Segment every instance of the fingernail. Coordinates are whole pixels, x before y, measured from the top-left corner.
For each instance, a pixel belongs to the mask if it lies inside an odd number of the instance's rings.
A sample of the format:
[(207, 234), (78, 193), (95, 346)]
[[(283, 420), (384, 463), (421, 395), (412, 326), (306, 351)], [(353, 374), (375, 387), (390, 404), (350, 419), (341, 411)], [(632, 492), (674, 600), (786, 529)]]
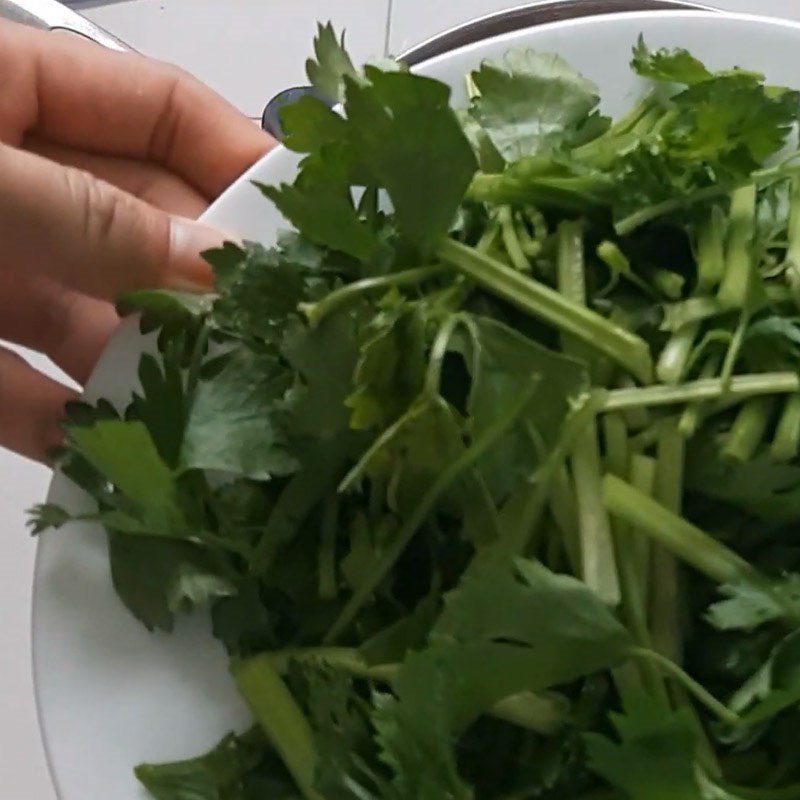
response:
[(204, 224), (183, 217), (173, 216), (171, 220), (171, 263), (169, 272), (166, 277), (168, 288), (186, 291), (204, 292), (214, 287), (214, 277), (212, 268), (202, 257), (201, 252), (220, 247), (231, 238), (224, 233)]

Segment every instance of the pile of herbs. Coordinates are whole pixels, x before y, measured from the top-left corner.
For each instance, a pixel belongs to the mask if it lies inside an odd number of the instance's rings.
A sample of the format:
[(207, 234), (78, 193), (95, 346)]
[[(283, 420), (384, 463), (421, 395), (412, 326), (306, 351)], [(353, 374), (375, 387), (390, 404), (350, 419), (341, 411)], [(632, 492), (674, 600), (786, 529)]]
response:
[[(318, 92), (342, 103), (342, 113), (309, 96), (285, 110), (286, 145), (304, 156), (294, 184), (260, 188), (294, 227), (272, 247), (230, 244), (207, 255), (216, 272), (217, 293), (207, 298), (145, 290), (123, 300), (157, 338), (158, 352), (141, 356), (138, 391), (124, 410), (105, 402), (71, 406), (61, 467), (97, 506), (87, 515), (108, 530), (112, 579), (122, 602), (146, 627), (169, 631), (181, 610), (208, 605), (215, 635), (230, 653), (232, 678), (254, 714), (252, 730), (232, 733), (211, 753), (184, 763), (140, 766), (136, 774), (157, 800), (465, 800), (469, 798), (589, 800), (787, 800), (800, 797), (800, 763), (793, 748), (800, 731), (800, 166), (791, 150), (799, 96), (741, 68), (713, 73), (684, 50), (651, 52), (641, 40), (633, 50), (632, 69), (643, 78), (644, 96), (615, 122), (599, 112), (597, 88), (556, 55), (516, 50), (468, 75), (469, 106), (453, 110), (447, 86), (388, 62), (356, 70), (330, 27), (321, 27), (307, 71)], [(63, 525), (75, 515), (44, 505), (32, 513), (35, 531)]]

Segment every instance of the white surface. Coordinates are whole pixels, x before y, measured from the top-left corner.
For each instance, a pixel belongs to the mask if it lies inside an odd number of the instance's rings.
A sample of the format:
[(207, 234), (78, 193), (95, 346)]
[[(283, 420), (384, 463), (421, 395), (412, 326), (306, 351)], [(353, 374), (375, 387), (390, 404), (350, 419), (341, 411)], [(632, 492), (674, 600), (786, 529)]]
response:
[[(347, 22), (350, 44), (360, 55), (376, 51), (383, 39), (386, 4), (383, 0), (320, 0), (316, 4), (303, 0), (134, 0), (91, 9), (89, 16), (144, 52), (172, 61), (205, 78), (249, 115), (258, 115), (265, 100), (286, 82), (293, 83), (302, 75), (302, 61), (308, 45), (307, 35), (317, 18)], [(47, 775), (35, 715), (30, 668), (30, 603), (34, 545), (23, 529), (24, 510), (44, 496), (49, 479), (46, 471), (0, 450), (0, 513), (5, 529), (0, 537), (0, 748), (0, 796), (5, 800), (53, 800), (53, 792)], [(502, 0), (444, 0), (434, 3), (423, 0), (393, 0), (391, 51), (396, 52), (464, 19), (516, 4)], [(748, 11), (800, 19), (799, 0), (718, 0), (715, 5), (734, 11)], [(287, 18), (299, 19), (305, 31), (296, 38), (285, 27)], [(222, 37), (219, 15), (226, 15), (228, 36)], [(47, 370), (46, 361), (37, 357), (36, 364)]]

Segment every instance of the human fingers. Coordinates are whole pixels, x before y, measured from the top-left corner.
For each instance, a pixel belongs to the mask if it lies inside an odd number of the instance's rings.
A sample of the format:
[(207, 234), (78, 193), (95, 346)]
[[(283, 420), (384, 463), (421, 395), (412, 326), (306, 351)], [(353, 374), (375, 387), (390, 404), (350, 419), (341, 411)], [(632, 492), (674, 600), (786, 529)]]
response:
[(113, 305), (66, 288), (45, 277), (20, 275), (15, 269), (0, 270), (0, 339), (13, 342), (44, 354), (80, 385), (86, 382), (110, 336), (119, 324), (119, 318)]
[(33, 369), (22, 357), (4, 347), (0, 347), (0, 447), (5, 447), (29, 458), (48, 463), (51, 450), (62, 442), (63, 435), (60, 424), (66, 402), (76, 398), (74, 392)]
[(0, 86), (0, 133), (4, 141), (19, 145), (25, 134), (100, 154), (125, 156), (158, 163), (183, 178), (211, 200), (275, 144), (273, 140), (216, 93), (180, 69), (136, 54), (114, 52), (72, 36), (45, 33), (8, 22), (0, 22), (0, 73), (5, 77)]
[(213, 286), (212, 271), (199, 253), (222, 243), (222, 234), (202, 224), (163, 212), (84, 171), (58, 165), (37, 155), (0, 145), (0, 240), (3, 244), (0, 266), (17, 269), (22, 274), (40, 273), (79, 291), (104, 299), (116, 299), (124, 290), (155, 286), (199, 290)]
[(178, 176), (155, 164), (124, 157), (98, 155), (33, 138), (25, 141), (25, 149), (63, 165), (77, 168), (88, 172), (164, 211), (190, 218), (197, 218), (208, 208), (208, 202), (204, 196)]

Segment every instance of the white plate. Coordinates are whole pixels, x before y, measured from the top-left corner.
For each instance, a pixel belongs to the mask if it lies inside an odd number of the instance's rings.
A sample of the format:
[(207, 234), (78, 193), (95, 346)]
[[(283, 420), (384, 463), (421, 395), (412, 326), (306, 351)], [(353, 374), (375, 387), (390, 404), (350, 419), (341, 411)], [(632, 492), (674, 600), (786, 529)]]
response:
[[(193, 756), (213, 744), (230, 729), (243, 727), (249, 718), (230, 685), (223, 651), (211, 638), (206, 614), (182, 620), (173, 636), (150, 635), (130, 617), (115, 596), (110, 583), (104, 537), (97, 527), (77, 525), (42, 537), (38, 556), (33, 609), (34, 672), (41, 725), (51, 771), (60, 800), (143, 800), (144, 794), (132, 776), (131, 767), (141, 761), (160, 761)], [(456, 103), (464, 103), (463, 76), (483, 59), (500, 56), (509, 47), (522, 45), (557, 52), (600, 86), (605, 111), (614, 114), (624, 111), (643, 88), (628, 68), (631, 46), (642, 31), (651, 47), (686, 47), (715, 69), (739, 65), (764, 72), (771, 82), (800, 87), (800, 25), (750, 17), (671, 13), (615, 15), (550, 25), (489, 40), (437, 58), (418, 70), (453, 85)], [(293, 178), (297, 157), (280, 148), (265, 158), (218, 200), (205, 219), (249, 238), (271, 243), (281, 222), (275, 211), (248, 182), (252, 177), (270, 183)], [(89, 384), (87, 395), (126, 401), (134, 384), (139, 353), (147, 344), (129, 322), (111, 342)], [(54, 477), (49, 499), (79, 509), (85, 498), (61, 476)]]

